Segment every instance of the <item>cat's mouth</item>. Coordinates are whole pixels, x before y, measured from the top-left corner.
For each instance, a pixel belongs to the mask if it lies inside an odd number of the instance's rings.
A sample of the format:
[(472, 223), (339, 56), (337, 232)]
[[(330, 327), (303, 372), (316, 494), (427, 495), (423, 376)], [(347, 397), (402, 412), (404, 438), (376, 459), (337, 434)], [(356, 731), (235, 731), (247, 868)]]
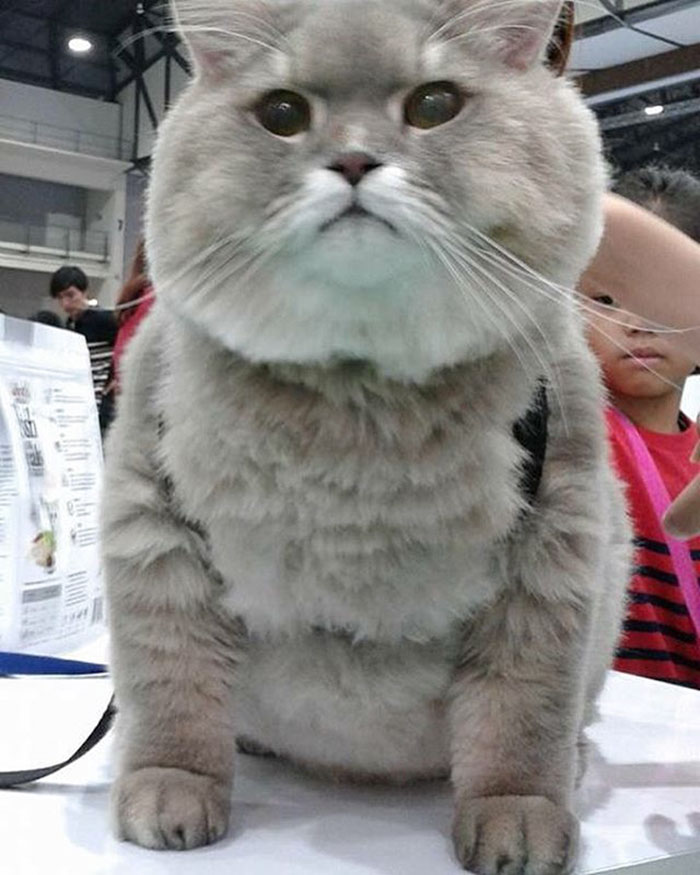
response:
[(373, 220), (382, 224), (396, 234), (398, 233), (397, 229), (389, 222), (382, 217), (369, 211), (356, 202), (354, 202), (340, 213), (320, 226), (320, 232), (324, 232), (342, 221), (347, 220), (354, 222), (357, 221)]

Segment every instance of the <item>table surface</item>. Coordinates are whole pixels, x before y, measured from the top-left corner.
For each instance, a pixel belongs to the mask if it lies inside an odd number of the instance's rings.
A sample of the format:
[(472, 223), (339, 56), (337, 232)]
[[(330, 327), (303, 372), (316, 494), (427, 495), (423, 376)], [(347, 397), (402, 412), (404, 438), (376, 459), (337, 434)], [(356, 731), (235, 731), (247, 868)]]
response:
[[(220, 844), (187, 852), (152, 852), (112, 839), (108, 821), (111, 741), (109, 737), (80, 761), (35, 785), (0, 793), (0, 845), (3, 870), (14, 875), (36, 875), (47, 872), (76, 875), (298, 875), (453, 875), (460, 871), (452, 855), (449, 837), (451, 802), (449, 787), (441, 783), (398, 789), (331, 786), (305, 776), (276, 761), (239, 756), (230, 833)], [(700, 871), (700, 692), (611, 672), (600, 701), (602, 720), (588, 730), (592, 743), (588, 772), (575, 804), (582, 821), (581, 875), (606, 872), (628, 875), (690, 875)], [(89, 733), (110, 697), (108, 679), (31, 679), (0, 679), (0, 770), (44, 765), (67, 757)]]

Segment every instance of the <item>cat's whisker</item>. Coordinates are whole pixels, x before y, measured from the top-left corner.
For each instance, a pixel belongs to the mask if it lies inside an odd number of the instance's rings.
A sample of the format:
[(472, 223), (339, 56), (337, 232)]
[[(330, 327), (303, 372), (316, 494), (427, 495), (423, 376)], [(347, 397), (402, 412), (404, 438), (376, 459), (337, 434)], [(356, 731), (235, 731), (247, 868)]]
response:
[[(509, 272), (510, 275), (528, 283), (530, 287), (549, 300), (561, 306), (568, 307), (572, 304), (576, 306), (585, 313), (599, 316), (608, 322), (626, 328), (638, 328), (640, 323), (612, 316), (600, 310), (606, 305), (596, 304), (586, 295), (573, 289), (548, 281), (535, 271), (524, 271), (502, 259), (499, 254), (482, 250), (482, 255)], [(675, 335), (689, 330), (669, 328), (652, 322), (646, 322), (646, 329), (657, 334), (666, 334)]]
[[(671, 381), (658, 372), (643, 360), (631, 355), (630, 357), (639, 363), (643, 367), (663, 382), (676, 389), (683, 388)], [(623, 352), (628, 353), (628, 349), (597, 324), (588, 322), (592, 329), (597, 331), (601, 334)], [(544, 295), (550, 301), (557, 303), (562, 303), (560, 296), (545, 292), (535, 283), (531, 280), (521, 277), (520, 279), (528, 284), (530, 288)], [(589, 312), (596, 315), (601, 315), (594, 308), (590, 308)], [(616, 323), (631, 326), (633, 323)], [(638, 327), (636, 322), (633, 327)]]
[(473, 29), (465, 33), (457, 34), (440, 40), (441, 44), (444, 45), (457, 42), (468, 41), (483, 34), (507, 31), (532, 31), (539, 33), (538, 29), (529, 25), (517, 24), (504, 24)]
[[(564, 428), (568, 431), (565, 406), (563, 402), (562, 380), (560, 369), (556, 363), (558, 358), (554, 351), (550, 340), (535, 317), (507, 284), (497, 279), (487, 268), (477, 262), (472, 257), (472, 264), (491, 282), (497, 285), (499, 289), (510, 303), (519, 309), (534, 328), (541, 339), (548, 354), (548, 359), (541, 358), (538, 353), (534, 344), (534, 340), (525, 335), (525, 339), (540, 364), (545, 370), (561, 408), (564, 422)], [(494, 267), (500, 267), (496, 263)]]
[[(536, 379), (538, 375), (533, 375), (531, 369), (531, 363), (527, 361), (510, 336), (503, 330), (503, 326), (497, 321), (493, 313), (479, 297), (468, 293), (464, 281), (464, 271), (469, 269), (464, 265), (460, 265), (461, 271), (442, 248), (436, 245), (430, 248), (434, 256), (438, 258), (451, 276), (462, 293), (465, 303), (471, 304), (476, 303), (478, 307), (492, 326), (496, 334), (502, 337), (517, 359), (525, 373), (532, 379)], [(505, 312), (496, 301), (497, 310), (499, 309), (506, 320), (513, 322), (513, 315)], [(517, 335), (520, 336), (519, 326), (515, 325)], [(492, 298), (487, 294), (492, 304)]]
[(203, 264), (208, 264), (222, 249), (227, 248), (241, 246), (245, 242), (247, 238), (229, 236), (218, 240), (201, 250), (200, 250), (174, 273), (172, 277), (173, 281), (180, 282)]
[[(499, 10), (511, 8), (518, 5), (518, 0), (498, 0), (498, 2), (489, 2), (489, 0), (481, 0), (481, 2), (477, 2), (470, 5), (467, 9), (463, 9), (451, 17), (430, 33), (426, 35), (426, 41), (439, 40), (442, 34), (456, 26), (464, 27), (464, 22), (471, 18), (478, 16), (486, 10)], [(439, 15), (440, 10), (438, 9), (434, 18)]]
[(234, 31), (224, 27), (201, 25), (179, 25), (178, 30), (183, 33), (204, 33), (220, 35), (237, 39), (254, 44), (267, 50), (274, 52), (280, 52), (279, 46), (273, 44), (239, 31)]
[[(484, 243), (495, 257), (496, 251), (514, 271), (523, 273), (538, 283), (538, 287), (544, 292), (542, 285), (556, 294), (550, 300), (556, 300), (562, 303), (562, 298), (569, 300), (577, 299), (581, 301), (584, 308), (597, 313), (590, 302), (590, 298), (577, 290), (554, 282), (538, 272), (488, 235), (469, 224), (464, 224), (468, 231), (476, 236)], [(700, 324), (686, 328), (680, 329), (653, 322), (648, 322), (649, 329), (660, 334), (667, 334), (680, 335), (700, 329)], [(609, 321), (628, 326), (632, 324), (609, 317)]]
[(265, 33), (280, 44), (288, 42), (288, 37), (275, 25), (273, 13), (264, 2), (259, 2), (257, 6), (268, 13), (268, 17), (264, 18), (249, 10), (245, 10), (237, 7), (222, 9), (220, 4), (208, 7), (199, 0), (192, 2), (181, 0), (176, 4), (184, 23), (190, 22), (196, 24), (203, 21), (208, 22), (224, 20), (234, 22), (242, 20), (260, 28), (260, 33)]
[(683, 391), (683, 384), (678, 384), (665, 377), (650, 366), (643, 360), (631, 354), (627, 348), (621, 343), (605, 331), (599, 326), (593, 323), (588, 323), (589, 327), (603, 336), (619, 350), (626, 353), (632, 359), (657, 378), (667, 385), (679, 391)]
[[(484, 281), (480, 285), (482, 290), (488, 295), (491, 302), (497, 305), (502, 314), (517, 328), (520, 334), (543, 373), (548, 379), (562, 411), (564, 428), (568, 431), (565, 408), (561, 386), (561, 375), (559, 369), (551, 364), (557, 360), (549, 340), (534, 317), (512, 291), (506, 285), (483, 266), (479, 264), (471, 258), (467, 259), (464, 254), (458, 250), (456, 254), (465, 268), (478, 271)], [(513, 310), (500, 301), (498, 295), (490, 293), (489, 283), (500, 291), (506, 298), (509, 303), (518, 307), (542, 339), (549, 354), (549, 360), (543, 357), (536, 347), (534, 341), (524, 329), (522, 325), (515, 321)]]
[[(493, 296), (482, 280), (475, 276), (474, 269), (478, 266), (457, 247), (442, 239), (436, 245), (434, 250), (443, 261), (442, 256), (444, 255), (452, 258), (450, 273), (455, 280), (464, 297), (470, 304), (475, 301), (491, 316), (492, 324), (498, 325), (498, 333), (505, 338), (526, 373), (535, 379), (539, 378), (540, 374), (533, 374), (530, 367), (530, 363), (523, 358), (522, 354), (512, 342), (509, 336), (495, 320), (491, 311), (487, 309), (479, 296), (474, 294), (473, 289), (467, 286), (465, 282), (465, 272), (472, 280), (473, 286), (478, 288), (486, 294), (490, 301), (499, 311), (505, 320), (514, 326), (517, 336), (525, 341), (543, 373), (549, 376), (549, 366), (530, 342), (522, 326), (517, 320), (514, 313), (507, 308), (498, 298)], [(495, 281), (495, 278), (489, 277), (487, 281)]]

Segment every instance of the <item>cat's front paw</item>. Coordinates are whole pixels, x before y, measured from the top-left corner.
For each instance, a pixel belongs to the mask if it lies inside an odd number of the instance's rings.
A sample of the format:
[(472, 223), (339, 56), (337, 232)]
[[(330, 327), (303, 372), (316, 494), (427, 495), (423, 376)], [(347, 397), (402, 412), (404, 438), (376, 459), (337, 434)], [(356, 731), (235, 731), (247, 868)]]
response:
[(465, 798), (458, 803), (453, 828), (453, 837), (457, 856), (464, 868), (479, 875), (564, 875), (571, 872), (575, 859), (579, 828), (577, 820), (565, 809), (554, 804), (546, 798), (534, 796), (495, 796), (491, 797)]
[(230, 806), (230, 795), (228, 782), (218, 782), (209, 777), (174, 768), (149, 767), (124, 775), (115, 783), (112, 793), (113, 815), (117, 837), (151, 849), (185, 850), (212, 843), (220, 839), (227, 830)]

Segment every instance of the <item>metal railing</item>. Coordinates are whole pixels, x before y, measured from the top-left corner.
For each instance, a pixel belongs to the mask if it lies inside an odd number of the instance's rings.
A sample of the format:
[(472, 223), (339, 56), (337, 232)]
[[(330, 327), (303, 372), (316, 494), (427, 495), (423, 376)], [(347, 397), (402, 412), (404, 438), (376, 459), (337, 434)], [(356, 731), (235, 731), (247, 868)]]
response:
[(0, 246), (29, 253), (48, 250), (69, 258), (81, 254), (96, 257), (105, 262), (109, 260), (109, 236), (106, 232), (75, 229), (53, 224), (34, 224), (0, 216)]
[(0, 138), (7, 139), (100, 157), (127, 160), (131, 157), (131, 143), (126, 140), (69, 128), (65, 128), (41, 122), (0, 114)]

